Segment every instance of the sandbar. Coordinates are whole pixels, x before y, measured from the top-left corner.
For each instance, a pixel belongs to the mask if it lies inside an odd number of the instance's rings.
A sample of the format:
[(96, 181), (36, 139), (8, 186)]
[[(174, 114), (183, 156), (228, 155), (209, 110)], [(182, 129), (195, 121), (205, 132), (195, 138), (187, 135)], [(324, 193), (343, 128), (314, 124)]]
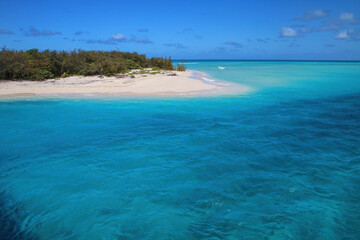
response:
[(73, 76), (65, 78), (52, 79), (41, 81), (34, 81), (22, 80), (10, 81), (0, 80), (0, 98), (43, 97), (99, 97), (144, 96), (204, 96), (228, 94), (244, 94), (250, 91), (249, 86), (212, 79), (205, 73), (197, 71), (188, 70), (183, 72), (175, 71), (157, 71), (150, 74), (119, 75), (110, 77), (100, 76)]

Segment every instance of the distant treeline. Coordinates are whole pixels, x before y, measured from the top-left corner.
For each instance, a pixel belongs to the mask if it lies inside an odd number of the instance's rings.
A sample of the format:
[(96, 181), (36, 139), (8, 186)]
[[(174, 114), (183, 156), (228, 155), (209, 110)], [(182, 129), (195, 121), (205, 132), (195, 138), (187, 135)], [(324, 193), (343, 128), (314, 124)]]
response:
[(174, 70), (171, 58), (165, 58), (157, 57), (147, 58), (145, 54), (132, 53), (128, 52), (110, 51), (92, 51), (74, 50), (69, 52), (65, 51), (53, 51), (49, 50), (41, 51), (37, 49), (32, 49), (25, 51), (9, 50), (2, 48), (0, 55), (0, 79), (14, 80), (18, 79), (35, 80), (42, 80), (51, 78), (64, 77), (72, 75), (101, 75), (110, 76), (119, 73), (125, 73), (132, 69), (151, 68), (159, 70)]

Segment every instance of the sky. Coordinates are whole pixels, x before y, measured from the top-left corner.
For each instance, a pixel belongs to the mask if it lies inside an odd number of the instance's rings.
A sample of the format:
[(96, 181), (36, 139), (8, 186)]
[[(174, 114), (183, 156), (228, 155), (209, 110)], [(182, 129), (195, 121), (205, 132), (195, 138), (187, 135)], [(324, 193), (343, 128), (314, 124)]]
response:
[(301, 0), (260, 0), (236, 1), (224, 0), (220, 1), (206, 0), (159, 1), (123, 0), (114, 1), (106, 0), (69, 1), (35, 0), (28, 1), (10, 0), (0, 0), (0, 44), (9, 49), (26, 50), (32, 48), (58, 50), (114, 50), (144, 53), (150, 56), (170, 56), (174, 59), (270, 59), (297, 60), (360, 60), (360, 0)]

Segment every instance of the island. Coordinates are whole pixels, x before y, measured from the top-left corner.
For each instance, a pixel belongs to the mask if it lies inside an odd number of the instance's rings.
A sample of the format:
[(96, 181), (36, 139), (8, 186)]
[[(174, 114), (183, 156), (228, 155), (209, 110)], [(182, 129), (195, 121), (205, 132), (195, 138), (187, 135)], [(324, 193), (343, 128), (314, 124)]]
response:
[(25, 51), (16, 51), (3, 48), (0, 54), (0, 98), (25, 97), (37, 96), (44, 97), (104, 97), (139, 96), (170, 96), (209, 95), (239, 93), (249, 92), (249, 87), (238, 84), (212, 79), (203, 72), (187, 70), (183, 64), (174, 65), (171, 58), (156, 57), (148, 58), (143, 54), (114, 51), (109, 52), (103, 51), (89, 51), (75, 50), (70, 52), (62, 51), (56, 51), (32, 49)]

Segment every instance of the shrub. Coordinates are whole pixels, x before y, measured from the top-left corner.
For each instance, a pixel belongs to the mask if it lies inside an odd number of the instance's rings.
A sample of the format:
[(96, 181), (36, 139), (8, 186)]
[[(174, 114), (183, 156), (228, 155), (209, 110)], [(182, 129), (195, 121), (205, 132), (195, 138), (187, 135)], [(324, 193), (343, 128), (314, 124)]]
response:
[(176, 70), (179, 71), (185, 71), (186, 70), (186, 66), (182, 64), (178, 64)]
[(54, 78), (54, 74), (53, 74), (47, 70), (41, 69), (37, 69), (35, 73), (33, 75), (29, 76), (29, 79), (32, 80), (43, 80), (47, 79)]
[(63, 78), (65, 78), (69, 76), (65, 71), (61, 76)]

